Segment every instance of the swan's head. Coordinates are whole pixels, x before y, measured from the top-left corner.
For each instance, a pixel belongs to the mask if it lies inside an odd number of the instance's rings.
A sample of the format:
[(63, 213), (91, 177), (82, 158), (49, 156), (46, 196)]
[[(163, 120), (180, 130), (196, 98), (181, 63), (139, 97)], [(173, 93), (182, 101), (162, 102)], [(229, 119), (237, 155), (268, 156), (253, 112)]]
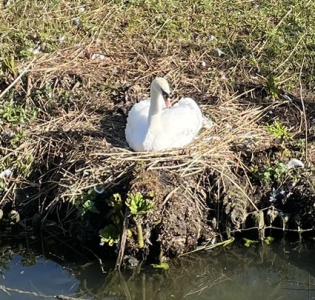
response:
[(171, 92), (171, 90), (167, 80), (164, 78), (160, 77), (156, 77), (152, 82), (151, 87), (151, 91), (162, 94), (163, 97), (165, 102), (166, 107), (171, 107), (171, 103), (169, 99)]

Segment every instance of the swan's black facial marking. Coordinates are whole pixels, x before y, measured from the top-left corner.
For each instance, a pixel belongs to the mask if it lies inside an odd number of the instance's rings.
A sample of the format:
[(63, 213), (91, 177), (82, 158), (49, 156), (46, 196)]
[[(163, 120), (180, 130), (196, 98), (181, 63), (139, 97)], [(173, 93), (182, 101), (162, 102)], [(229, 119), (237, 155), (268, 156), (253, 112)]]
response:
[(164, 99), (167, 100), (170, 96), (170, 94), (161, 89), (162, 94)]

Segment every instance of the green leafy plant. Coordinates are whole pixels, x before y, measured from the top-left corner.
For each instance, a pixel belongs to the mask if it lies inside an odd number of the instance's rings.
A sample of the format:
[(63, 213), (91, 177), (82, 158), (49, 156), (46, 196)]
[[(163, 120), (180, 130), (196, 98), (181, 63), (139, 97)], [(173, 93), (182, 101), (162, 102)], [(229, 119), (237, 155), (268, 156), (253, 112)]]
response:
[[(25, 177), (27, 177), (31, 174), (34, 161), (34, 157), (31, 153), (29, 154), (19, 156), (15, 163), (16, 165), (17, 172), (21, 175)], [(12, 166), (12, 164), (8, 164), (8, 166)]]
[(126, 204), (129, 209), (131, 214), (135, 216), (145, 214), (152, 210), (153, 208), (153, 203), (149, 200), (144, 198), (142, 194), (138, 192), (137, 193), (129, 195), (126, 201)]
[(24, 124), (29, 122), (33, 120), (37, 117), (38, 112), (36, 109), (24, 108), (21, 106), (14, 104), (11, 100), (11, 102), (3, 104), (0, 108), (0, 121), (9, 123), (16, 125)]
[(120, 227), (122, 226), (123, 221), (124, 217), (123, 208), (123, 203), (124, 205), (121, 195), (118, 193), (114, 194), (113, 194), (111, 198), (108, 201), (109, 206), (111, 207), (106, 215), (106, 219), (108, 219), (114, 224)]
[(282, 140), (290, 140), (292, 137), (288, 130), (288, 128), (279, 121), (276, 120), (273, 124), (269, 125), (268, 125), (267, 129), (270, 134), (276, 138)]
[(118, 244), (120, 239), (120, 232), (116, 226), (112, 224), (109, 224), (99, 231), (100, 239), (101, 237), (100, 244), (100, 245), (104, 245), (106, 244), (111, 247)]
[(138, 244), (139, 248), (143, 248), (144, 246), (144, 242), (142, 226), (142, 221), (141, 217), (151, 211), (154, 207), (152, 202), (148, 199), (144, 198), (142, 194), (138, 192), (134, 194), (130, 193), (126, 201), (126, 205), (129, 209), (132, 216), (136, 224), (138, 236)]
[(88, 212), (95, 213), (99, 213), (99, 212), (96, 207), (94, 202), (91, 200), (87, 200), (83, 203), (82, 207), (83, 211), (82, 209), (82, 215), (84, 215)]
[(116, 211), (121, 211), (123, 206), (123, 203), (121, 195), (118, 193), (114, 193), (116, 194), (113, 194), (109, 202), (109, 205)]
[[(121, 195), (118, 193), (111, 195), (113, 196), (106, 200), (110, 208), (106, 215), (104, 216), (107, 221), (112, 222), (99, 231), (100, 241), (100, 245), (107, 245), (112, 247), (118, 244), (120, 239), (122, 225), (124, 216), (123, 213), (123, 201)], [(95, 207), (94, 205), (93, 212), (98, 212), (98, 210), (94, 211)], [(95, 204), (92, 200), (89, 204)], [(92, 190), (92, 195), (96, 196)], [(130, 235), (129, 229), (127, 235)]]
[(82, 200), (83, 204), (81, 210), (81, 216), (83, 216), (88, 213), (94, 213), (98, 214), (100, 213), (98, 209), (96, 208), (95, 201), (96, 197), (96, 193), (94, 189), (90, 189), (86, 194), (85, 193)]
[(170, 269), (170, 267), (168, 263), (164, 262), (163, 262), (159, 264), (151, 264), (151, 266), (155, 269), (160, 269), (166, 271)]
[(288, 168), (286, 164), (279, 162), (281, 163), (279, 163), (272, 167), (268, 167), (262, 174), (262, 178), (264, 182), (264, 183), (269, 184), (272, 182), (278, 182), (282, 180), (288, 172)]
[(0, 65), (1, 69), (1, 73), (3, 73), (3, 74), (7, 72), (11, 73), (14, 77), (16, 77), (18, 73), (18, 70), (16, 61), (14, 57), (15, 56), (10, 55), (2, 60), (2, 64)]
[(272, 98), (273, 99), (275, 100), (279, 98), (280, 94), (280, 90), (276, 79), (274, 76), (269, 76), (267, 80), (267, 89)]
[(10, 143), (13, 148), (17, 148), (20, 144), (21, 145), (24, 140), (25, 140), (26, 136), (25, 132), (17, 132), (14, 136), (10, 141)]
[(264, 241), (267, 245), (270, 245), (274, 242), (274, 238), (270, 236), (269, 236), (265, 238)]
[(258, 241), (254, 240), (246, 239), (248, 238), (243, 238), (244, 242), (244, 246), (249, 248), (249, 247), (253, 246), (253, 245), (258, 243)]

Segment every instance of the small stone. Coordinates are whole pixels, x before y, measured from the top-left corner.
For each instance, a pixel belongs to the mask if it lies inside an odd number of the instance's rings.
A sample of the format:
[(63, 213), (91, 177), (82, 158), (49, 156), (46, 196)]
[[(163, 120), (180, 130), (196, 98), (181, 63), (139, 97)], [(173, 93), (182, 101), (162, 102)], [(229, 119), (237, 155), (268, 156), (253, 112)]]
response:
[(304, 163), (301, 160), (293, 158), (287, 163), (288, 170), (289, 169), (303, 168), (305, 167)]
[(91, 55), (91, 60), (105, 60), (106, 58), (107, 57), (103, 54), (97, 53), (95, 53)]
[(11, 169), (7, 169), (3, 171), (0, 173), (0, 179), (3, 179), (11, 177), (13, 175), (13, 171)]
[(77, 26), (79, 27), (81, 25), (81, 21), (79, 17), (77, 17), (73, 19), (73, 23)]
[(103, 194), (105, 190), (103, 186), (99, 185), (98, 186), (94, 186), (94, 191), (98, 194)]
[(128, 256), (124, 258), (127, 258), (128, 266), (132, 268), (134, 268), (138, 266), (139, 264), (139, 260), (132, 256)]
[(20, 219), (20, 217), (19, 213), (15, 210), (11, 210), (10, 214), (9, 212), (9, 217), (11, 221), (11, 224), (15, 224), (19, 223)]

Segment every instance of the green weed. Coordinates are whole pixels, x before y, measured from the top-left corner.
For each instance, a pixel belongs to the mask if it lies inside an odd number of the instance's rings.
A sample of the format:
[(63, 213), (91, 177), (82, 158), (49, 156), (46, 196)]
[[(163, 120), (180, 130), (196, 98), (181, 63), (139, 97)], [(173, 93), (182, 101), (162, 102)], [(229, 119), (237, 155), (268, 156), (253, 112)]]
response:
[(24, 156), (18, 157), (17, 161), (16, 162), (16, 168), (18, 172), (19, 175), (21, 175), (26, 178), (30, 175), (32, 171), (32, 167), (34, 162), (34, 156), (31, 154), (27, 154)]
[(288, 173), (288, 168), (286, 164), (279, 162), (281, 163), (279, 163), (272, 167), (268, 167), (265, 171), (264, 170), (261, 176), (264, 183), (269, 184), (273, 182), (281, 182), (285, 177)]
[(160, 269), (166, 271), (168, 271), (170, 268), (169, 264), (165, 262), (158, 264), (152, 264), (151, 266), (155, 269)]
[(248, 248), (251, 247), (256, 244), (259, 243), (258, 241), (245, 238), (243, 238), (244, 244), (244, 246)]
[(267, 81), (267, 89), (273, 100), (275, 100), (279, 99), (280, 95), (280, 90), (277, 81), (274, 76), (270, 75), (269, 74)]
[(144, 198), (142, 194), (138, 192), (134, 194), (129, 194), (127, 200), (126, 199), (126, 204), (129, 209), (131, 214), (136, 217), (137, 216), (145, 214), (149, 212), (154, 208), (153, 203), (149, 200)]
[(120, 239), (120, 235), (121, 233), (119, 229), (115, 225), (111, 224), (109, 224), (99, 231), (100, 239), (101, 237), (100, 244), (100, 245), (104, 245), (106, 244), (111, 247), (118, 244)]
[(3, 103), (0, 107), (0, 124), (3, 123), (10, 123), (14, 125), (19, 125), (28, 123), (36, 119), (36, 118), (38, 114), (38, 110), (36, 109), (24, 107), (13, 103), (11, 100), (9, 103)]
[(271, 135), (278, 139), (282, 141), (290, 140), (292, 137), (287, 127), (284, 125), (279, 121), (275, 121), (273, 124), (269, 125), (268, 124), (267, 130)]
[(264, 241), (267, 245), (271, 245), (274, 241), (275, 240), (274, 237), (269, 236), (265, 238)]
[(139, 248), (142, 249), (144, 246), (144, 242), (142, 224), (142, 216), (148, 213), (153, 210), (154, 205), (153, 204), (149, 199), (144, 198), (142, 194), (138, 192), (134, 194), (129, 194), (127, 199), (126, 202), (126, 206), (128, 207), (137, 227), (138, 243)]
[(95, 203), (96, 197), (96, 193), (94, 189), (90, 189), (83, 197), (81, 211), (81, 216), (85, 216), (88, 213), (93, 213), (98, 214), (100, 213), (96, 207)]

